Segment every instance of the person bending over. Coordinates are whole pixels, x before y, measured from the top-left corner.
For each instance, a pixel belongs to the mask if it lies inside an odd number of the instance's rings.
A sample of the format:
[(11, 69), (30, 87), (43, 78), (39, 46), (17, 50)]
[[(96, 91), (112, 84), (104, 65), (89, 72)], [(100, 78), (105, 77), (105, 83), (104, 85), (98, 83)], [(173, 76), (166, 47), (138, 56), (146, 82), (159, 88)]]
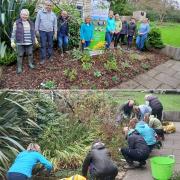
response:
[(32, 175), (32, 171), (35, 166), (37, 163), (41, 163), (48, 171), (51, 171), (53, 167), (51, 162), (48, 161), (40, 152), (40, 146), (37, 144), (32, 143), (28, 145), (27, 150), (23, 151), (24, 152), (19, 153), (14, 162), (10, 168), (7, 173), (7, 180), (28, 180)]

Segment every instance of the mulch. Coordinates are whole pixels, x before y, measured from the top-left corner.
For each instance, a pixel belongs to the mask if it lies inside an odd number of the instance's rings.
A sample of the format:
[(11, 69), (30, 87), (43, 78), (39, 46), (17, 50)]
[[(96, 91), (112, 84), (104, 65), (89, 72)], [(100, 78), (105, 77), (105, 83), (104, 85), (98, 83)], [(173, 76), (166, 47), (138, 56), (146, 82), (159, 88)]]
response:
[[(149, 52), (143, 52), (139, 54), (135, 49), (130, 52), (119, 50), (112, 50), (117, 60), (118, 64), (118, 71), (108, 71), (104, 68), (104, 64), (107, 60), (109, 56), (107, 52), (101, 55), (93, 56), (92, 63), (93, 61), (93, 67), (89, 70), (85, 72), (82, 68), (82, 63), (79, 61), (73, 59), (70, 54), (67, 54), (62, 58), (56, 49), (54, 52), (53, 62), (46, 61), (44, 65), (40, 65), (39, 51), (36, 51), (34, 56), (36, 68), (32, 70), (28, 68), (27, 58), (24, 59), (23, 66), (23, 71), (20, 75), (16, 74), (16, 64), (9, 66), (5, 66), (2, 74), (2, 78), (0, 81), (0, 88), (17, 89), (40, 89), (42, 82), (50, 81), (54, 81), (57, 86), (57, 89), (109, 89), (115, 87), (123, 82), (127, 81), (137, 75), (145, 72), (153, 68), (158, 65), (167, 61), (168, 57), (161, 54), (157, 51)], [(77, 70), (77, 77), (74, 81), (70, 81), (64, 74), (64, 70), (69, 69), (69, 68)], [(94, 71), (98, 71), (97, 70), (101, 72), (101, 77), (94, 77)]]

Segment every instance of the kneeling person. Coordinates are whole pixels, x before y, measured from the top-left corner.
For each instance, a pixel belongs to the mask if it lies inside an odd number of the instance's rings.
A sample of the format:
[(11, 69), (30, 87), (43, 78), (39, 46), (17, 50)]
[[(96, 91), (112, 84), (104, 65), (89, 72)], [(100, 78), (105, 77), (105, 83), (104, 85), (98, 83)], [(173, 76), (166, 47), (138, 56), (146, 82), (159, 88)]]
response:
[(132, 168), (135, 168), (134, 161), (138, 161), (139, 163), (139, 167), (144, 166), (146, 163), (146, 161), (149, 156), (150, 151), (148, 146), (144, 139), (136, 130), (132, 129), (131, 129), (128, 134), (128, 139), (127, 137), (128, 143), (128, 147), (124, 148), (121, 149), (121, 152), (125, 159), (128, 164), (129, 165), (124, 167), (128, 169)]
[(86, 177), (87, 175), (88, 168), (89, 168), (91, 179), (102, 180), (114, 180), (118, 173), (118, 169), (116, 165), (113, 162), (110, 157), (110, 154), (103, 143), (99, 141), (98, 141), (94, 143), (93, 144), (91, 150), (87, 156), (86, 157), (83, 164), (82, 171), (82, 175)]

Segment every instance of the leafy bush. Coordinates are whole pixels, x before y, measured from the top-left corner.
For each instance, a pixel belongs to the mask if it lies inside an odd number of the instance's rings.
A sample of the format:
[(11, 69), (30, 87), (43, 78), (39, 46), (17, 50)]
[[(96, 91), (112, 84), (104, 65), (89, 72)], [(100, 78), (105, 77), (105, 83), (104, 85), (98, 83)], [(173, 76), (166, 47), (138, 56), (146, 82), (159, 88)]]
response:
[(87, 62), (83, 62), (82, 64), (82, 68), (84, 71), (88, 71), (89, 70), (92, 68), (92, 63)]
[(7, 50), (3, 58), (0, 58), (0, 64), (3, 65), (9, 65), (15, 62), (17, 59), (16, 53), (13, 51), (12, 52), (8, 50), (8, 52)]
[(71, 4), (67, 4), (63, 3), (64, 4), (57, 5), (54, 9), (54, 11), (58, 16), (62, 10), (66, 10), (67, 11), (70, 18), (69, 19), (69, 33), (70, 35), (69, 46), (72, 50), (72, 48), (77, 47), (79, 46), (80, 38), (80, 26), (82, 22), (82, 18), (81, 20), (80, 14), (75, 5)]
[(164, 45), (161, 37), (161, 33), (159, 28), (152, 28), (150, 31), (149, 36), (148, 34), (148, 39), (146, 44), (146, 48), (147, 48), (151, 47), (160, 49), (164, 47)]
[(94, 71), (94, 76), (98, 78), (102, 76), (102, 74), (99, 70), (95, 70), (97, 71)]
[(75, 168), (79, 167), (84, 159), (84, 158), (90, 147), (89, 146), (94, 139), (95, 137), (95, 133), (92, 133), (87, 126), (83, 123), (77, 121), (73, 121), (67, 118), (66, 114), (62, 114), (59, 118), (53, 121), (49, 122), (47, 127), (46, 127), (40, 140), (40, 143), (43, 148), (43, 154), (51, 160), (51, 161), (54, 165), (54, 169), (57, 170), (60, 168)]

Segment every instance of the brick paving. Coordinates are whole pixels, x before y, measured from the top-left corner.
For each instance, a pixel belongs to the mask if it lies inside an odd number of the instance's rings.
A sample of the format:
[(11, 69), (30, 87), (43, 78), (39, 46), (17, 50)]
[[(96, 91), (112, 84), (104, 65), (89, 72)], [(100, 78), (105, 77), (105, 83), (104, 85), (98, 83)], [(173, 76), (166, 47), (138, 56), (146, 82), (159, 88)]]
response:
[[(174, 155), (175, 157), (175, 162), (176, 160), (174, 171), (179, 172), (180, 172), (180, 143), (179, 139), (180, 135), (180, 122), (176, 122), (178, 123), (175, 123), (176, 129), (176, 133), (173, 134), (169, 134), (165, 135), (165, 140), (163, 143), (163, 148), (159, 150), (157, 149), (153, 150), (152, 154), (151, 152), (151, 157), (165, 155)], [(142, 169), (128, 170), (123, 180), (153, 180), (152, 176), (151, 175), (150, 162), (148, 159), (147, 167), (144, 169)]]
[(180, 61), (170, 60), (166, 62), (143, 74), (139, 75), (132, 79), (128, 81), (123, 83), (116, 87), (116, 89), (179, 89), (180, 87)]

